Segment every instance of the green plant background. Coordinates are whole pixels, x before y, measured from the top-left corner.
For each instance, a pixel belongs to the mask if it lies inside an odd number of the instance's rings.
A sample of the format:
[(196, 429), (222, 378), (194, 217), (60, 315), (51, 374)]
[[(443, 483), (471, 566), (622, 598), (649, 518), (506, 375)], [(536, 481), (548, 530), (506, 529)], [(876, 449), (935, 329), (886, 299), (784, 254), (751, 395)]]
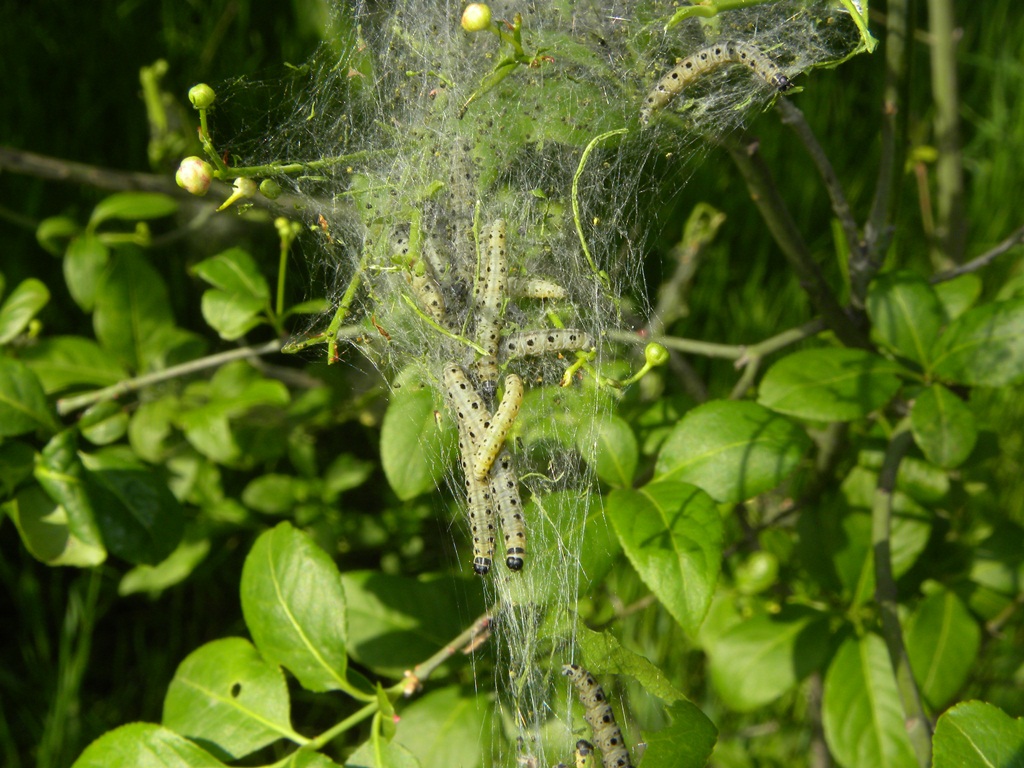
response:
[[(213, 525), (210, 553), (186, 581), (155, 595), (116, 593), (127, 566), (114, 560), (89, 571), (44, 566), (28, 554), (7, 518), (0, 523), (0, 660), (0, 764), (66, 766), (98, 735), (127, 721), (159, 722), (168, 685), (183, 658), (207, 641), (246, 634), (238, 592), (244, 560), (267, 520), (227, 503)], [(0, 7), (0, 81), (7, 107), (0, 112), (0, 145), (118, 170), (147, 170), (148, 129), (137, 72), (160, 57), (169, 63), (164, 89), (183, 95), (192, 84), (279, 73), (282, 62), (303, 62), (318, 43), (327, 17), (319, 3), (186, 2), (8, 3)], [(286, 453), (226, 469), (217, 480), (226, 499), (238, 500), (252, 479), (311, 453), (302, 440), (317, 436), (310, 463), (324, 468), (336, 454), (364, 462), (374, 480), (344, 492), (345, 521), (316, 510), (320, 540), (344, 539), (344, 568), (408, 576), (448, 569), (456, 556), (435, 501), (401, 502), (388, 490), (379, 466), (378, 442), (385, 401), (366, 381), (373, 374), (355, 358), (333, 368), (306, 359), (280, 364), (328, 383), (330, 430), (314, 423), (296, 431)], [(806, 300), (757, 216), (742, 180), (725, 152), (711, 149), (658, 215), (664, 228), (644, 268), (652, 292), (672, 269), (667, 254), (691, 208), (708, 201), (725, 212), (727, 234), (708, 249), (690, 296), (690, 314), (671, 328), (676, 335), (740, 344), (801, 323), (809, 314)], [(1017, 200), (1024, 149), (1023, 15), (1012, 0), (993, 0), (984, 11), (957, 9), (963, 36), (958, 47), (969, 255), (983, 252), (1021, 224)], [(771, 735), (755, 738), (765, 719), (719, 699), (706, 677), (713, 674), (668, 612), (627, 615), (618, 625), (625, 643), (650, 658), (713, 719), (725, 739), (717, 758), (723, 766), (791, 764), (809, 722), (796, 693), (770, 710)], [(60, 262), (40, 251), (33, 225), (61, 213), (83, 222), (107, 192), (5, 172), (0, 178), (0, 265), (8, 290), (30, 276), (43, 281), (54, 295), (39, 317), (49, 334), (91, 334), (60, 277)], [(883, 69), (880, 55), (857, 57), (834, 71), (818, 72), (798, 102), (823, 141), (855, 211), (866, 212), (874, 184), (879, 109)], [(1024, 525), (1024, 410), (1017, 386), (977, 390), (973, 402), (984, 424), (999, 425), (1000, 443), (978, 475), (988, 483), (986, 507), (1003, 511), (1005, 524)], [(168, 284), (173, 315), (184, 329), (211, 337), (200, 313), (201, 288), (186, 269), (228, 245), (241, 245), (252, 253), (275, 254), (276, 242), (267, 224), (235, 220), (203, 243), (189, 240), (155, 251), (151, 260)], [(831, 253), (830, 209), (810, 165), (788, 130), (767, 114), (754, 124), (766, 161), (782, 182), (781, 192), (816, 253)], [(1017, 616), (990, 638), (965, 690), (1017, 716), (1024, 714), (1021, 674), (1022, 623)], [(931, 272), (921, 226), (919, 190), (911, 167), (903, 178), (892, 252), (900, 267)], [(926, 48), (914, 42), (913, 91), (906, 112), (911, 146), (933, 143)], [(598, 596), (594, 624), (611, 617), (607, 594), (628, 606), (644, 599), (648, 590), (632, 571), (623, 568)], [(695, 358), (695, 375), (713, 396), (725, 397), (736, 378), (730, 362)], [(447, 575), (456, 599), (452, 627), (464, 626), (478, 613), (473, 583)], [(297, 697), (292, 720), (313, 730), (338, 718), (320, 699)], [(1005, 258), (984, 272), (986, 296), (1019, 283), (1019, 261)], [(799, 573), (783, 573), (791, 589), (801, 590)], [(918, 27), (926, 30), (925, 3), (917, 4)], [(638, 719), (656, 723), (659, 713), (638, 711)], [(296, 301), (305, 290), (298, 278), (290, 285)], [(296, 255), (292, 264), (298, 276), (309, 272)], [(645, 700), (639, 691), (627, 691), (640, 709)], [(176, 157), (159, 170), (170, 180)], [(262, 271), (271, 274), (274, 260), (267, 255)], [(935, 557), (965, 557), (939, 550)]]

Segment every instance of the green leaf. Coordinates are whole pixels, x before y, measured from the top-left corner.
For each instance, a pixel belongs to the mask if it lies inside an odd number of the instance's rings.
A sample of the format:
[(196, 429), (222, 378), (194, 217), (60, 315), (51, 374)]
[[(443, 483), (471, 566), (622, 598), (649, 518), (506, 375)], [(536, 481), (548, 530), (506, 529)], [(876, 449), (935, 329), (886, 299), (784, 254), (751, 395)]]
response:
[(0, 442), (0, 490), (3, 498), (7, 498), (26, 480), (32, 477), (35, 460), (35, 451), (31, 446), (24, 442), (13, 440)]
[[(274, 763), (275, 768), (342, 768), (342, 766), (321, 753), (315, 752), (308, 750), (296, 750), (285, 758)], [(348, 768), (351, 764), (347, 762), (345, 768)]]
[(929, 351), (946, 319), (945, 313), (936, 293), (927, 280), (911, 271), (903, 270), (881, 275), (872, 282), (867, 295), (866, 308), (872, 323), (872, 337), (887, 348), (908, 359), (921, 364), (927, 363)]
[(1007, 386), (1024, 380), (1024, 298), (1009, 301), (989, 303), (970, 310), (949, 325), (937, 341), (931, 353), (931, 373), (940, 378), (962, 384), (992, 387)]
[(131, 371), (142, 371), (151, 359), (163, 350), (154, 344), (162, 329), (173, 324), (168, 293), (163, 280), (135, 249), (121, 248), (99, 284), (96, 295), (96, 308), (93, 318), (94, 329), (99, 342)]
[(20, 357), (38, 377), (46, 393), (53, 393), (80, 385), (100, 387), (110, 386), (128, 377), (126, 370), (121, 366), (95, 342), (87, 338), (72, 336), (54, 336), (41, 339), (33, 345), (21, 351)]
[(363, 485), (371, 476), (376, 467), (373, 462), (360, 459), (349, 453), (342, 453), (335, 458), (322, 474), (324, 483), (323, 494), (324, 502), (334, 502), (341, 493)]
[(170, 555), (161, 562), (153, 566), (145, 565), (136, 566), (123, 575), (118, 585), (118, 596), (125, 596), (140, 593), (146, 593), (153, 598), (157, 597), (165, 590), (185, 580), (205, 558), (209, 552), (211, 544), (209, 538), (200, 538), (192, 541), (186, 537)]
[(133, 564), (155, 564), (164, 560), (178, 545), (183, 535), (184, 513), (181, 506), (158, 473), (142, 464), (127, 449), (121, 448), (82, 455), (82, 462), (87, 470), (84, 480), (104, 542), (111, 552)]
[(12, 519), (27, 550), (36, 559), (48, 565), (55, 566), (91, 567), (103, 563), (108, 554), (101, 544), (84, 542), (73, 533), (69, 525), (66, 510), (55, 502), (36, 484), (23, 489), (9, 502), (4, 505), (5, 512)]
[(298, 504), (309, 500), (311, 485), (309, 481), (292, 476), (272, 473), (255, 478), (243, 489), (242, 502), (251, 509), (266, 514), (287, 514)]
[(599, 478), (613, 488), (631, 488), (638, 461), (638, 444), (631, 427), (626, 421), (616, 416), (609, 415), (598, 418), (591, 428), (580, 432), (577, 437), (577, 444), (583, 457), (595, 456), (595, 469)]
[(947, 320), (954, 320), (959, 317), (975, 303), (980, 296), (983, 288), (982, 280), (977, 274), (967, 273), (950, 280), (936, 284), (933, 288), (943, 307)]
[(936, 384), (925, 389), (915, 398), (910, 416), (910, 424), (915, 441), (928, 460), (942, 467), (951, 468), (957, 467), (967, 459), (976, 444), (978, 432), (975, 418), (968, 405), (944, 386)]
[(33, 318), (49, 302), (50, 294), (46, 286), (40, 281), (34, 278), (29, 278), (22, 281), (7, 298), (0, 307), (0, 345), (7, 344), (23, 332)]
[(486, 610), (477, 582), (466, 579), (453, 583), (451, 576), (416, 579), (371, 571), (356, 571), (343, 574), (341, 578), (346, 599), (346, 614), (348, 618), (348, 649), (353, 659), (380, 675), (400, 677), (405, 670), (434, 654), (464, 629), (467, 621)]
[(107, 445), (117, 441), (125, 434), (129, 420), (128, 414), (124, 406), (119, 403), (111, 401), (105, 401), (94, 404), (86, 410), (79, 421), (79, 430), (84, 438), (95, 445)]
[(112, 219), (133, 221), (160, 218), (171, 215), (178, 210), (178, 202), (168, 195), (152, 192), (121, 192), (109, 196), (98, 203), (90, 216), (89, 227), (93, 231), (102, 223)]
[(863, 417), (886, 404), (900, 387), (900, 379), (893, 373), (899, 369), (896, 365), (863, 350), (840, 348), (825, 348), (804, 350), (788, 355), (773, 365), (766, 373), (760, 387), (758, 402), (774, 411), (814, 421), (852, 421)]
[(400, 712), (401, 721), (394, 741), (418, 757), (422, 768), (482, 768), (491, 766), (491, 729), (492, 706), (482, 701), (473, 690), (464, 691), (456, 687), (447, 687), (427, 693)]
[(76, 304), (85, 312), (92, 312), (96, 303), (97, 292), (110, 259), (110, 249), (95, 235), (86, 233), (71, 240), (63, 259), (63, 274), (69, 291)]
[(38, 430), (53, 432), (59, 428), (37, 376), (23, 363), (16, 360), (0, 357), (0, 438), (19, 435)]
[(258, 537), (244, 564), (241, 583), (241, 599), (244, 618), (257, 647), (266, 659), (289, 669), (304, 687), (314, 692), (349, 689), (344, 677), (347, 667), (346, 644), (346, 602), (339, 573), (333, 561), (305, 535), (285, 522)]
[(777, 699), (810, 674), (820, 669), (828, 656), (830, 631), (827, 615), (810, 609), (793, 606), (785, 608), (778, 614), (758, 614), (729, 628), (707, 649), (710, 659), (710, 672), (715, 688), (727, 706), (736, 711), (745, 712), (753, 711)]
[(270, 293), (268, 285), (251, 255), (242, 248), (233, 247), (199, 263), (192, 267), (193, 273), (222, 291), (236, 296), (259, 300), (264, 304), (269, 301)]
[(638, 490), (615, 490), (609, 495), (606, 509), (627, 556), (642, 579), (682, 627), (691, 634), (696, 631), (709, 607), (719, 573), (723, 534), (721, 518), (714, 501), (700, 489), (686, 483), (663, 481), (649, 484)]
[(90, 744), (73, 764), (71, 768), (223, 768), (224, 764), (192, 742), (158, 725), (147, 723), (132, 723), (107, 732)]
[(645, 691), (669, 703), (685, 700), (685, 696), (676, 688), (661, 670), (645, 657), (623, 647), (615, 636), (607, 632), (598, 632), (591, 630), (581, 622), (577, 621), (575, 635), (581, 653), (584, 666), (593, 674), (623, 674), (632, 677), (642, 686)]
[[(395, 392), (384, 416), (380, 442), (381, 462), (390, 487), (401, 500), (408, 500), (434, 489), (441, 480), (453, 454), (456, 437), (454, 425), (446, 410), (441, 410), (431, 390), (407, 386)], [(447, 417), (438, 421), (434, 412), (443, 412)]]
[(954, 592), (940, 588), (919, 604), (910, 619), (905, 633), (907, 650), (912, 668), (921, 692), (932, 709), (939, 710), (950, 702), (966, 681), (978, 653), (981, 633), (977, 623)]
[(177, 398), (167, 396), (159, 399), (142, 402), (132, 415), (128, 429), (129, 443), (140, 459), (153, 463), (161, 463), (174, 445), (170, 439), (173, 431), (173, 424), (181, 409), (180, 403)]
[(843, 643), (829, 667), (824, 684), (822, 708), (823, 727), (826, 741), (837, 762), (846, 768), (918, 768), (916, 757), (906, 732), (903, 712), (887, 650), (881, 638), (871, 633), (861, 638), (850, 638)]
[(717, 739), (718, 731), (709, 719), (696, 705), (684, 700), (676, 703), (668, 709), (667, 713), (672, 723), (656, 733), (645, 733), (646, 750), (643, 755), (643, 768), (704, 768), (710, 757)]
[(65, 512), (70, 533), (88, 546), (100, 548), (104, 543), (95, 511), (93, 499), (89, 495), (85, 482), (86, 472), (77, 453), (76, 433), (69, 429), (55, 435), (40, 453), (33, 475), (52, 500), (61, 506)]
[[(221, 367), (209, 382), (198, 382), (189, 386), (182, 399), (186, 405), (180, 410), (176, 420), (190, 443), (206, 456), (220, 463), (230, 464), (242, 458), (253, 459), (262, 446), (258, 444), (245, 445), (248, 452), (244, 453), (242, 447), (245, 436), (242, 426), (243, 418), (262, 406), (282, 408), (288, 405), (290, 396), (287, 388), (282, 382), (263, 378), (247, 362), (239, 361)], [(262, 410), (255, 426), (267, 427), (273, 425), (269, 417), (272, 411), (268, 408)]]
[(995, 705), (979, 701), (969, 701), (957, 705), (945, 712), (937, 722), (933, 740), (933, 768), (963, 768), (967, 766), (983, 766), (987, 768), (1020, 768), (1022, 755), (1024, 751), (1024, 718), (1013, 719)]
[(810, 446), (810, 440), (804, 431), (788, 419), (778, 415), (755, 403), (718, 400), (694, 408), (678, 423), (662, 446), (655, 469), (655, 479), (684, 481), (700, 487), (720, 503), (738, 503), (775, 487), (796, 468)]
[(263, 659), (252, 644), (241, 638), (226, 638), (205, 644), (187, 656), (178, 667), (168, 688), (163, 707), (162, 724), (174, 731), (204, 745), (221, 759), (236, 760), (280, 739), (294, 737), (289, 714), (290, 706), (288, 689), (281, 669)]
[(262, 316), (263, 311), (269, 308), (270, 290), (256, 263), (246, 251), (240, 248), (232, 248), (193, 266), (193, 272), (216, 288), (203, 292), (201, 304), (204, 319), (225, 340), (235, 340), (266, 320)]
[(411, 752), (399, 744), (392, 742), (381, 745), (381, 761), (378, 761), (373, 742), (368, 740), (346, 759), (345, 768), (420, 768), (421, 764)]
[(81, 227), (75, 220), (65, 216), (54, 216), (42, 220), (36, 229), (36, 240), (42, 248), (52, 255), (59, 257), (63, 255), (69, 241), (81, 231)]

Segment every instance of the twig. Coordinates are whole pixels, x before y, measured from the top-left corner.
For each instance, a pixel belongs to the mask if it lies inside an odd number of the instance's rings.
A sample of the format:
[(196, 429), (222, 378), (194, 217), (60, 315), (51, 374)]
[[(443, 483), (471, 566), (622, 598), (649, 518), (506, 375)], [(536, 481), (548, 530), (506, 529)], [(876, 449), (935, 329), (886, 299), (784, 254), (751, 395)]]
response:
[(777, 243), (799, 279), (801, 286), (830, 329), (849, 347), (868, 347), (869, 343), (862, 331), (847, 317), (812, 256), (778, 191), (770, 172), (757, 149), (757, 142), (748, 142), (746, 146), (728, 145), (729, 152), (745, 179), (751, 196)]
[(891, 523), (894, 492), (899, 465), (912, 444), (913, 439), (908, 420), (904, 420), (897, 428), (890, 440), (879, 476), (872, 506), (872, 546), (874, 557), (875, 597), (881, 615), (882, 631), (889, 654), (907, 723), (907, 732), (921, 767), (926, 768), (931, 764), (931, 724), (924, 709), (919, 691), (914, 680), (904, 642), (898, 614), (898, 595), (891, 562)]
[(862, 280), (861, 274), (867, 272), (865, 261), (866, 249), (842, 186), (827, 155), (806, 120), (802, 111), (786, 97), (778, 98), (777, 106), (780, 112), (782, 122), (794, 131), (814, 163), (831, 200), (832, 208), (842, 228), (850, 255), (849, 264), (851, 284), (855, 286), (853, 292), (855, 301), (859, 301), (866, 291), (867, 284), (859, 285)]
[(232, 350), (198, 359), (160, 371), (125, 380), (102, 389), (58, 400), (56, 406), (58, 413), (62, 416), (101, 401), (116, 399), (131, 392), (165, 381), (223, 365), (234, 360), (280, 352), (284, 341), (276, 339), (258, 346), (250, 346)]
[(961, 275), (980, 270), (1008, 251), (1024, 242), (1024, 226), (1021, 226), (1008, 237), (987, 252), (964, 264), (954, 268), (932, 276), (930, 280), (932, 284), (944, 282), (955, 278)]
[(740, 359), (746, 352), (746, 347), (741, 345), (729, 345), (671, 336), (642, 336), (638, 334), (625, 331), (610, 330), (606, 333), (606, 337), (611, 340), (630, 344), (645, 345), (651, 342), (657, 342), (669, 349), (714, 358), (736, 360)]
[(954, 10), (952, 0), (929, 0), (928, 7), (931, 36), (931, 69), (932, 99), (935, 109), (934, 123), (935, 139), (938, 156), (936, 164), (936, 229), (933, 253), (936, 263), (955, 264), (962, 260), (966, 241), (966, 224), (964, 216), (964, 185), (959, 123), (960, 104), (958, 90), (955, 54), (957, 34), (955, 28)]
[(453, 656), (462, 647), (475, 642), (479, 636), (489, 633), (492, 618), (498, 607), (494, 607), (480, 616), (466, 629), (429, 658), (405, 672), (405, 679), (401, 684), (403, 694), (407, 697), (412, 695), (419, 690), (421, 682), (428, 679), (433, 672)]

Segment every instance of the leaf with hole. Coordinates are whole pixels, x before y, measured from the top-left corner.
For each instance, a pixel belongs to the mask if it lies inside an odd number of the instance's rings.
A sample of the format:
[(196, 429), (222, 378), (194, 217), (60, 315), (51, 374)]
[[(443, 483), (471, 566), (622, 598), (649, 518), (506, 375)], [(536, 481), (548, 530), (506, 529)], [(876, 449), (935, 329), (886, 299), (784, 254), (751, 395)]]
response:
[(253, 645), (243, 638), (227, 638), (207, 643), (191, 653), (180, 663), (168, 688), (163, 707), (162, 725), (203, 745), (220, 759), (236, 760), (280, 739), (294, 736), (290, 721), (290, 705), (287, 684), (280, 668), (264, 660)]

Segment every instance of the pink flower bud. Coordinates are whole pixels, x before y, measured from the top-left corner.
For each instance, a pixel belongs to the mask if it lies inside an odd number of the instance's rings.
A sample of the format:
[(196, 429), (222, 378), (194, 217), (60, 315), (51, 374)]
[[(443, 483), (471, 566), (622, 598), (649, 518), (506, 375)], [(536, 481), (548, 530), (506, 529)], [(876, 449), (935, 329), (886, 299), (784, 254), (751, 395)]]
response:
[(190, 156), (181, 162), (175, 176), (176, 183), (191, 194), (198, 196), (204, 196), (208, 191), (212, 182), (213, 168), (201, 158), (196, 156)]

